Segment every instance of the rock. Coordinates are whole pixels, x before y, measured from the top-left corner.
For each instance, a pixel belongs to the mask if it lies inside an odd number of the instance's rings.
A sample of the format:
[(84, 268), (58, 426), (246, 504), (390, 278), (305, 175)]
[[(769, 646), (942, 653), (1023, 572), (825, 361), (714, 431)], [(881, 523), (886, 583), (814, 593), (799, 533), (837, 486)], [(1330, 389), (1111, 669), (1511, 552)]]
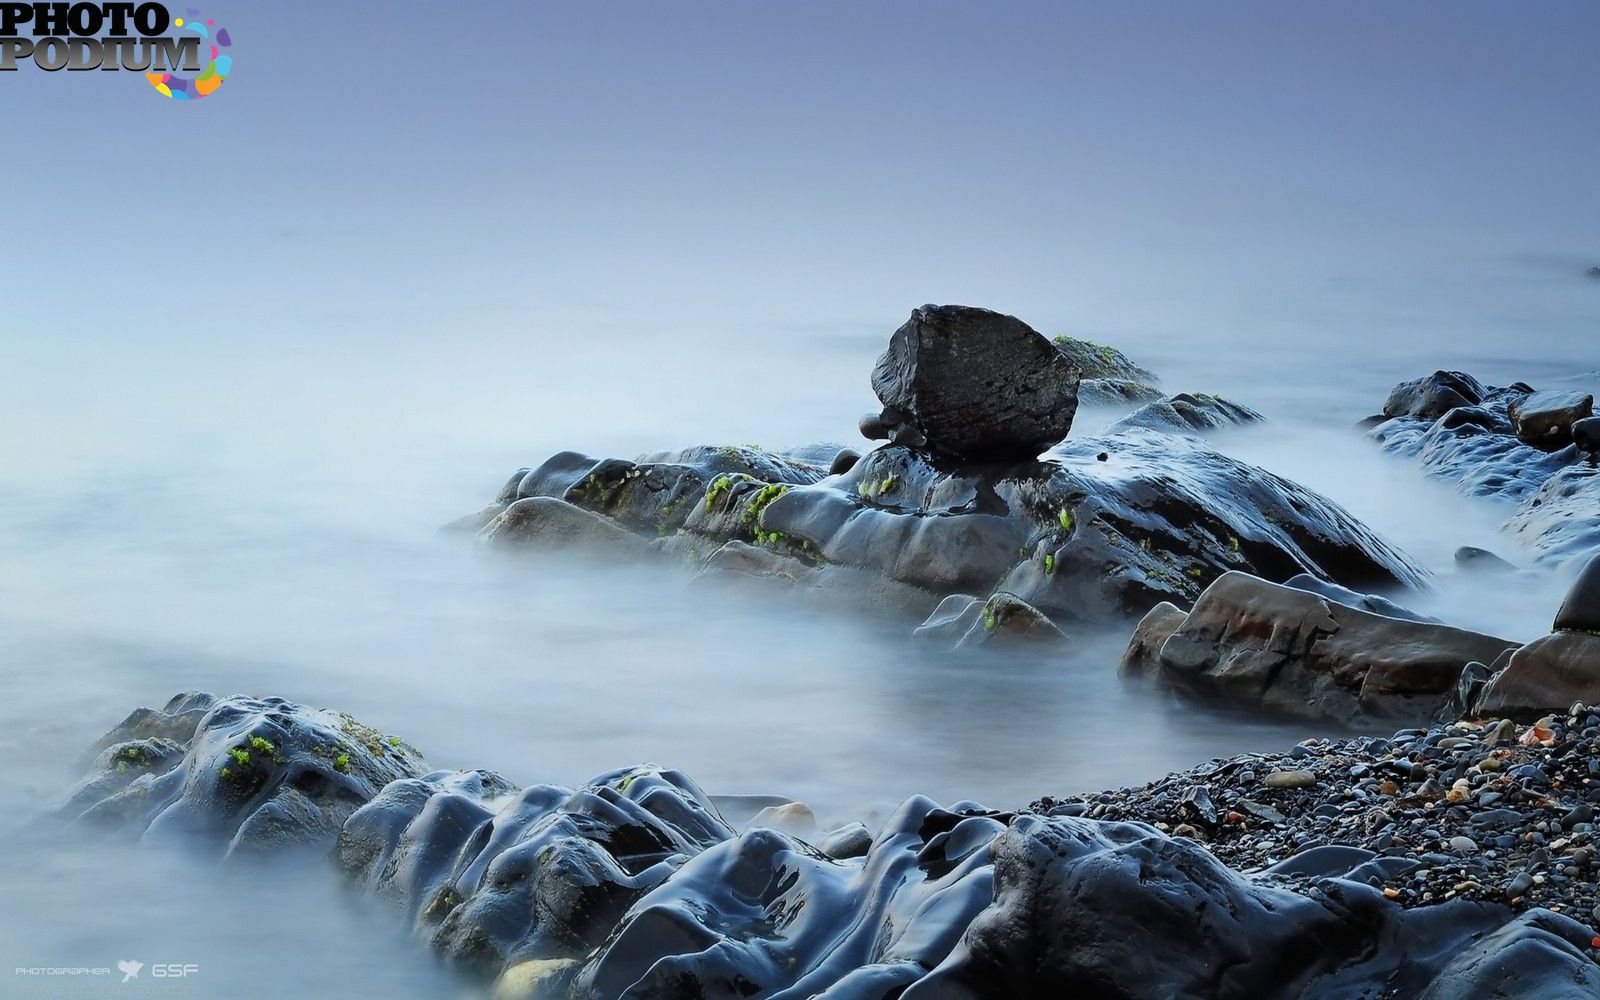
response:
[(485, 542), (498, 548), (545, 552), (582, 551), (631, 559), (641, 558), (650, 552), (644, 540), (609, 520), (562, 500), (546, 497), (530, 497), (515, 501), (483, 528), (479, 536)]
[(1285, 586), (1319, 595), (1340, 604), (1387, 617), (1425, 623), (1442, 624), (1439, 619), (1417, 613), (1379, 595), (1364, 594), (1315, 577), (1308, 574), (1301, 574), (1284, 581)]
[(1107, 429), (1107, 434), (1134, 428), (1176, 433), (1196, 433), (1259, 422), (1265, 419), (1260, 413), (1217, 396), (1185, 393), (1150, 403), (1113, 423)]
[(1118, 349), (1090, 341), (1063, 335), (1053, 338), (1053, 344), (1079, 372), (1083, 380), (1111, 380), (1138, 384), (1149, 387), (1157, 386), (1160, 380), (1153, 372), (1135, 363)]
[(1448, 843), (1451, 850), (1462, 854), (1478, 852), (1478, 845), (1474, 840), (1466, 836), (1457, 836), (1450, 839)]
[(817, 818), (811, 809), (803, 803), (791, 802), (782, 805), (768, 807), (752, 818), (749, 827), (762, 827), (809, 840), (818, 829)]
[(1572, 443), (1572, 427), (1576, 422), (1593, 417), (1593, 394), (1571, 391), (1543, 391), (1533, 393), (1509, 403), (1507, 412), (1519, 441), (1547, 450), (1554, 450)]
[(1450, 703), (1465, 663), (1493, 661), (1516, 643), (1443, 625), (1392, 618), (1340, 604), (1323, 597), (1237, 572), (1223, 575), (1204, 592), (1181, 624), (1170, 633), (1153, 656), (1149, 649), (1175, 618), (1163, 609), (1155, 622), (1140, 623), (1124, 662), (1184, 694), (1221, 699), (1233, 706), (1265, 709), (1295, 716), (1353, 721), (1377, 717), (1430, 717)]
[(1600, 278), (1600, 265), (1589, 267), (1586, 273), (1589, 277), (1596, 278)]
[(1453, 557), (1458, 568), (1467, 572), (1489, 575), (1503, 575), (1517, 572), (1517, 567), (1494, 553), (1485, 549), (1469, 546), (1464, 546), (1457, 549)]
[(944, 599), (934, 611), (912, 634), (918, 638), (936, 639), (958, 649), (984, 644), (1027, 645), (1065, 641), (1066, 636), (1048, 617), (1014, 595), (1000, 592), (985, 601), (966, 595), (953, 595)]
[(56, 814), (77, 827), (100, 827), (132, 832), (146, 842), (196, 842), (215, 847), (228, 859), (291, 848), (325, 849), (333, 843), (344, 820), (391, 781), (419, 774), (426, 766), (417, 751), (398, 738), (386, 736), (345, 714), (314, 709), (276, 698), (216, 697), (207, 693), (178, 695), (160, 713), (141, 708), (111, 732), (87, 776)]
[(1316, 783), (1316, 775), (1312, 772), (1307, 770), (1276, 771), (1269, 774), (1263, 779), (1263, 783), (1266, 787), (1276, 789), (1296, 789), (1310, 787)]
[(1125, 678), (1160, 680), (1160, 652), (1167, 640), (1185, 624), (1189, 613), (1169, 602), (1162, 602), (1145, 615), (1136, 626), (1127, 646), (1119, 667), (1119, 675)]
[(939, 452), (969, 458), (1032, 458), (1067, 436), (1076, 410), (1079, 372), (1049, 341), (1016, 318), (970, 306), (922, 306), (893, 334), (872, 375), (872, 387), (887, 409), (892, 407)]
[(1485, 394), (1484, 386), (1466, 372), (1438, 371), (1432, 375), (1396, 386), (1385, 403), (1383, 415), (1390, 418), (1402, 416), (1415, 417), (1431, 421), (1458, 407), (1475, 405), (1483, 401)]
[[(1577, 445), (1549, 450), (1562, 435), (1534, 434), (1537, 447), (1520, 440), (1513, 423), (1535, 430), (1534, 415), (1551, 411), (1540, 401), (1574, 396), (1566, 405), (1577, 406), (1589, 393), (1538, 393), (1522, 382), (1508, 387), (1487, 387), (1460, 373), (1439, 373), (1427, 379), (1400, 385), (1391, 395), (1386, 419), (1368, 432), (1388, 453), (1415, 460), (1430, 474), (1453, 481), (1466, 494), (1507, 500), (1517, 505), (1505, 528), (1541, 563), (1559, 565), (1600, 553), (1600, 480)], [(1589, 432), (1580, 430), (1577, 434), (1587, 440)]]
[(1561, 631), (1534, 641), (1516, 650), (1507, 666), (1489, 681), (1478, 702), (1477, 712), (1483, 716), (1533, 719), (1553, 711), (1562, 710), (1576, 702), (1600, 703), (1600, 635), (1575, 631)]
[(1572, 426), (1571, 432), (1574, 443), (1581, 451), (1591, 456), (1591, 462), (1596, 454), (1600, 452), (1600, 417), (1590, 417), (1576, 421)]
[(704, 794), (678, 772), (645, 766), (606, 773), (576, 791), (546, 784), (519, 790), (493, 771), (436, 772), (393, 784), (347, 819), (334, 858), (346, 878), (402, 909), (415, 932), (453, 964), (486, 977), (512, 973), (526, 959), (574, 961), (588, 955), (602, 943), (630, 904), (664, 881), (689, 858), (733, 835)]
[(1554, 620), (1553, 627), (1556, 631), (1576, 631), (1600, 634), (1600, 554), (1588, 562), (1570, 588)]
[(859, 433), (866, 439), (875, 441), (888, 439), (890, 434), (890, 426), (885, 420), (881, 413), (869, 413), (862, 416), (858, 422)]
[(830, 464), (828, 471), (828, 475), (841, 475), (849, 471), (861, 458), (860, 452), (846, 448), (839, 451)]
[(1100, 379), (1084, 378), (1079, 385), (1078, 397), (1080, 406), (1085, 407), (1095, 406), (1102, 407), (1137, 405), (1153, 402), (1164, 398), (1164, 394), (1157, 388), (1137, 382), (1119, 379)]

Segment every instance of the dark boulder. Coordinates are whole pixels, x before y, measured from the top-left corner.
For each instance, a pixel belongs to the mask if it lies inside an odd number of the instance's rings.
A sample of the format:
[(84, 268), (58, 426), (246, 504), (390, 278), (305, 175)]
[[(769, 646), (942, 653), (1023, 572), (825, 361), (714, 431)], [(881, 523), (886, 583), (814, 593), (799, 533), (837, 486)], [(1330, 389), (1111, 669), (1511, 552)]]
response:
[(1383, 410), (1384, 415), (1391, 418), (1402, 416), (1433, 420), (1458, 407), (1475, 405), (1483, 401), (1486, 392), (1483, 385), (1465, 372), (1439, 371), (1431, 375), (1398, 385), (1392, 390)]
[(1261, 422), (1266, 418), (1254, 410), (1213, 395), (1184, 393), (1150, 403), (1111, 424), (1105, 432), (1112, 433), (1137, 428), (1180, 433), (1198, 433)]
[(1158, 608), (1137, 630), (1123, 661), (1122, 673), (1154, 680), (1185, 694), (1222, 701), (1236, 707), (1265, 709), (1288, 715), (1353, 722), (1377, 718), (1426, 718), (1436, 715), (1450, 703), (1466, 663), (1493, 661), (1517, 643), (1443, 625), (1393, 618), (1352, 607), (1307, 591), (1278, 585), (1241, 573), (1228, 573), (1210, 586), (1180, 623), (1169, 607)]
[(76, 826), (131, 830), (146, 841), (192, 840), (221, 849), (225, 857), (272, 852), (288, 847), (325, 848), (333, 843), (344, 820), (392, 781), (419, 775), (426, 766), (414, 747), (362, 724), (348, 714), (307, 707), (283, 700), (189, 694), (176, 696), (161, 712), (139, 709), (111, 733), (87, 776), (57, 813)]
[(1574, 391), (1538, 391), (1510, 402), (1507, 411), (1518, 440), (1548, 451), (1564, 447), (1573, 441), (1573, 425), (1579, 421), (1593, 417), (1593, 394)]
[(1571, 430), (1574, 443), (1581, 452), (1589, 456), (1591, 463), (1600, 452), (1600, 417), (1589, 417), (1578, 421), (1573, 424)]
[(1164, 395), (1159, 389), (1141, 383), (1119, 379), (1094, 379), (1084, 378), (1079, 385), (1079, 402), (1081, 407), (1111, 407), (1137, 405), (1153, 402), (1162, 399)]
[[(930, 305), (919, 308), (891, 337), (889, 347), (878, 360), (871, 383), (880, 401), (932, 448), (943, 453), (970, 458), (1032, 458), (1067, 436), (1077, 407), (1078, 369), (1047, 339), (1016, 318), (980, 308)], [(895, 423), (886, 418), (892, 436)]]
[(1553, 628), (1558, 631), (1569, 630), (1600, 634), (1600, 556), (1593, 557), (1580, 573), (1569, 590), (1556, 616)]

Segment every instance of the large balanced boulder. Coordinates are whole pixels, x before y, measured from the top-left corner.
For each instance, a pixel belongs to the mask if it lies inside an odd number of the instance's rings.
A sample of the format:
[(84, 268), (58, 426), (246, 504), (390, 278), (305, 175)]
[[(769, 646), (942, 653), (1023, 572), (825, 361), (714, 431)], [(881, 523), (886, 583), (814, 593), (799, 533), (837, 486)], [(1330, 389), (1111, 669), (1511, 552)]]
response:
[(89, 774), (70, 795), (58, 814), (75, 826), (130, 830), (146, 841), (196, 841), (220, 850), (225, 857), (265, 853), (291, 846), (322, 849), (332, 845), (344, 820), (394, 780), (416, 776), (427, 768), (416, 750), (399, 738), (385, 735), (347, 714), (315, 709), (276, 698), (217, 697), (208, 694), (182, 694), (160, 711), (139, 709), (103, 739)]
[(1450, 706), (1464, 667), (1470, 662), (1491, 663), (1518, 645), (1514, 642), (1434, 623), (1395, 618), (1343, 604), (1319, 593), (1282, 586), (1242, 573), (1228, 573), (1211, 585), (1182, 619), (1170, 604), (1158, 607), (1135, 632), (1122, 666), (1124, 675), (1148, 678), (1184, 694), (1290, 715), (1353, 722), (1377, 718), (1428, 718)]
[(872, 373), (872, 387), (885, 409), (886, 422), (913, 427), (929, 449), (966, 458), (1032, 458), (1067, 436), (1076, 411), (1080, 372), (1049, 340), (1015, 317), (975, 307), (926, 305), (917, 309), (894, 334)]

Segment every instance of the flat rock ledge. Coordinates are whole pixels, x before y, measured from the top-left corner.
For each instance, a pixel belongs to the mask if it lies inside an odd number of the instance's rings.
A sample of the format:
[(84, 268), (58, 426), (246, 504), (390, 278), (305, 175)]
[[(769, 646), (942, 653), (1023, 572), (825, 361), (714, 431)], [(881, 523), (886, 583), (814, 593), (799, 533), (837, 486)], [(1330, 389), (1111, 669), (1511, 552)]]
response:
[[(499, 996), (602, 998), (984, 998), (999, 997), (1392, 998), (1591, 997), (1600, 992), (1593, 926), (1599, 711), (1580, 707), (1525, 727), (1492, 719), (1401, 732), (1388, 739), (1306, 742), (1285, 753), (1219, 759), (1149, 785), (1080, 798), (1043, 798), (1018, 813), (911, 798), (875, 832), (857, 823), (816, 833), (803, 806), (770, 807), (739, 831), (684, 774), (649, 765), (610, 772), (577, 789), (543, 785), (520, 788), (491, 771), (430, 771), (406, 744), (344, 716), (283, 701), (189, 694), (154, 712), (142, 709), (111, 733), (60, 815), (76, 829), (154, 832), (176, 822), (200, 852), (325, 847), (347, 881), (389, 904), (429, 948)], [(241, 753), (250, 755), (248, 787), (233, 775)]]

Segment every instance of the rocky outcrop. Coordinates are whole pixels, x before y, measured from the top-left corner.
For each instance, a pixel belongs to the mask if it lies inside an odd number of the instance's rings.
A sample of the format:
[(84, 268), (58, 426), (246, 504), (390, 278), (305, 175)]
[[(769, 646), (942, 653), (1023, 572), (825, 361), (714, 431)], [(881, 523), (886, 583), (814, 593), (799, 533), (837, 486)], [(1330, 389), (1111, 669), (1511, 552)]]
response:
[(1374, 418), (1369, 433), (1386, 452), (1417, 461), (1428, 473), (1454, 482), (1466, 494), (1508, 501), (1516, 505), (1506, 527), (1542, 563), (1558, 565), (1600, 552), (1600, 481), (1584, 447), (1572, 442), (1590, 440), (1585, 424), (1593, 396), (1581, 392), (1541, 393), (1522, 383), (1503, 388), (1486, 386), (1462, 372), (1440, 372), (1399, 386), (1391, 393), (1382, 418)]
[(1136, 631), (1121, 666), (1124, 675), (1150, 679), (1184, 694), (1289, 715), (1353, 722), (1377, 718), (1427, 718), (1445, 711), (1456, 691), (1464, 667), (1471, 662), (1492, 663), (1517, 643), (1444, 625), (1390, 617), (1344, 604), (1319, 593), (1274, 584), (1243, 573), (1228, 573), (1210, 586), (1185, 616), (1169, 605), (1154, 609)]
[[(739, 469), (717, 472), (708, 461), (734, 462), (723, 450), (705, 449), (635, 463), (562, 455), (514, 480), (517, 502), (531, 489), (560, 490), (559, 499), (617, 523), (668, 551), (708, 564), (751, 571), (815, 588), (873, 593), (888, 584), (900, 588), (897, 604), (925, 615), (945, 596), (1009, 593), (1057, 621), (1102, 619), (1140, 614), (1163, 599), (1190, 601), (1218, 575), (1237, 568), (1279, 581), (1304, 573), (1366, 589), (1420, 584), (1425, 573), (1331, 501), (1286, 480), (1223, 455), (1194, 438), (1137, 430), (1067, 442), (1042, 461), (998, 463), (945, 459), (925, 450), (892, 445), (870, 452), (838, 476), (797, 460), (733, 449)], [(483, 538), (501, 543), (505, 521), (491, 509)]]
[(334, 855), (348, 879), (400, 906), (415, 932), (451, 963), (486, 977), (507, 974), (526, 986), (558, 983), (606, 939), (629, 906), (694, 856), (733, 835), (709, 800), (683, 775), (651, 766), (603, 774), (577, 791), (545, 784), (520, 790), (492, 771), (440, 772), (393, 783), (346, 820)]
[[(256, 762), (254, 754), (318, 739), (351, 742), (319, 791), (302, 771), (288, 780), (318, 807), (282, 809), (263, 848), (325, 843), (330, 823), (340, 828), (332, 858), (346, 880), (392, 905), (419, 938), (473, 981), (493, 984), (494, 995), (595, 1000), (719, 997), (1045, 998), (1079, 993), (1105, 997), (1179, 996), (1218, 1000), (1343, 998), (1383, 989), (1436, 1000), (1504, 995), (1589, 996), (1600, 986), (1589, 926), (1529, 904), (1531, 897), (1584, 914), (1593, 903), (1580, 874), (1596, 865), (1587, 841), (1593, 818), (1579, 779), (1600, 721), (1587, 710), (1521, 730), (1511, 722), (1399, 733), (1391, 740), (1311, 741), (1284, 755), (1246, 755), (1087, 800), (1041, 800), (1020, 814), (912, 797), (874, 833), (858, 823), (813, 835), (814, 817), (779, 799), (737, 834), (686, 776), (651, 766), (613, 771), (575, 790), (550, 785), (520, 789), (491, 771), (404, 773), (370, 794), (378, 770), (416, 771), (413, 754), (343, 716), (281, 701), (187, 695), (116, 730), (101, 755), (126, 756), (127, 736), (185, 718), (156, 739), (173, 744), (143, 775), (209, 761), (212, 744), (246, 752), (263, 772), (294, 764)], [(1507, 815), (1521, 828), (1538, 820), (1569, 835), (1544, 847), (1500, 833)], [(146, 823), (136, 810), (110, 810), (99, 818), (139, 831)], [(210, 775), (188, 804), (228, 800)], [(281, 783), (266, 782), (260, 808), (284, 803)], [(215, 846), (226, 829), (187, 827)], [(1423, 808), (1478, 797), (1479, 809)], [(1318, 838), (1354, 838), (1360, 846), (1325, 847)], [(1465, 772), (1445, 793), (1443, 778)]]
[(75, 826), (130, 830), (146, 841), (196, 841), (228, 857), (274, 851), (289, 846), (324, 849), (333, 843), (345, 819), (392, 781), (417, 775), (426, 768), (418, 752), (399, 738), (379, 733), (347, 714), (314, 709), (283, 700), (187, 694), (177, 696), (162, 710), (139, 709), (103, 739), (89, 774), (70, 795), (57, 814)]
[(872, 373), (872, 387), (884, 407), (883, 422), (890, 436), (902, 425), (914, 431), (914, 439), (895, 439), (966, 459), (1030, 459), (1066, 437), (1076, 411), (1079, 370), (1043, 336), (1014, 317), (974, 307), (929, 305), (918, 308), (894, 334)]

